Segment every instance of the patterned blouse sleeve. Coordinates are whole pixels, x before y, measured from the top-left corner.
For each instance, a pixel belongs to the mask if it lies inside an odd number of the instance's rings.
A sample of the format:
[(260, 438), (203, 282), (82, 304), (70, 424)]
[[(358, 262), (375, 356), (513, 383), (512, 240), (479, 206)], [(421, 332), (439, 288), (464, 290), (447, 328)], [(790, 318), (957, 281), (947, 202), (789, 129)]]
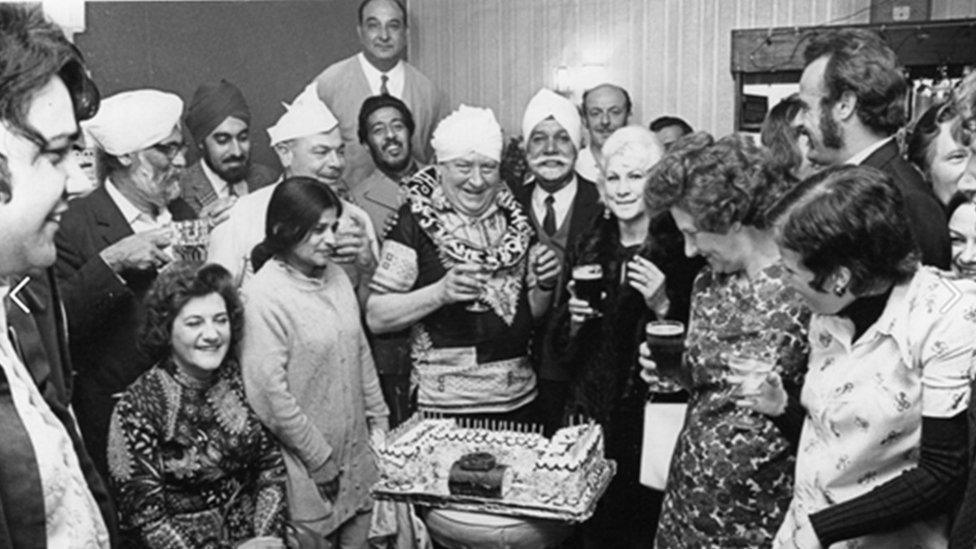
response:
[(970, 381), (976, 372), (976, 340), (973, 336), (976, 331), (976, 285), (945, 280), (947, 284), (957, 288), (941, 307), (931, 305), (931, 299), (918, 299), (919, 307), (926, 306), (933, 310), (931, 328), (916, 346), (922, 373), (922, 413), (925, 417), (950, 418), (967, 410), (970, 397)]
[(271, 434), (262, 426), (258, 423), (259, 433), (257, 442), (256, 483), (256, 491), (254, 505), (253, 529), (255, 537), (266, 536), (272, 536), (279, 537), (283, 536), (287, 509), (285, 495), (286, 485), (286, 471), (281, 450)]
[[(110, 421), (108, 451), (109, 470), (115, 487), (122, 527), (137, 529), (145, 547), (154, 548), (191, 548), (191, 542), (172, 519), (172, 510), (167, 508), (161, 466), (159, 422), (147, 413), (147, 408), (134, 405), (128, 392), (115, 407)], [(152, 400), (152, 395), (145, 395), (146, 400)], [(163, 406), (158, 409), (163, 414)]]

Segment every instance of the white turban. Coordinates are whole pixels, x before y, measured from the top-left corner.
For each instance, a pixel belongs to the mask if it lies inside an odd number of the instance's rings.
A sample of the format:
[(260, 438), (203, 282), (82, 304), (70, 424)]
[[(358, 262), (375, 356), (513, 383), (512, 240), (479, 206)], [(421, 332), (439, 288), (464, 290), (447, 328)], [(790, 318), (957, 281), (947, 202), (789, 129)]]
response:
[(317, 92), (316, 83), (313, 81), (295, 98), (291, 105), (283, 104), (286, 111), (278, 120), (275, 125), (267, 129), (271, 146), (296, 138), (330, 131), (337, 127), (338, 121), (331, 111), (319, 97)]
[(487, 108), (473, 107), (462, 104), (459, 108), (443, 119), (433, 133), (431, 141), (438, 162), (444, 162), (461, 157), (473, 152), (483, 155), (495, 161), (500, 161), (502, 149), (502, 131), (492, 111)]
[(570, 100), (546, 88), (542, 88), (529, 102), (524, 113), (522, 125), (523, 138), (527, 141), (533, 130), (539, 123), (550, 117), (554, 118), (568, 133), (575, 147), (579, 150), (581, 142), (582, 123), (578, 109)]
[(138, 89), (115, 94), (103, 100), (95, 117), (82, 123), (86, 134), (91, 136), (103, 150), (115, 157), (145, 149), (161, 142), (173, 132), (179, 125), (184, 103), (177, 95), (153, 89)]

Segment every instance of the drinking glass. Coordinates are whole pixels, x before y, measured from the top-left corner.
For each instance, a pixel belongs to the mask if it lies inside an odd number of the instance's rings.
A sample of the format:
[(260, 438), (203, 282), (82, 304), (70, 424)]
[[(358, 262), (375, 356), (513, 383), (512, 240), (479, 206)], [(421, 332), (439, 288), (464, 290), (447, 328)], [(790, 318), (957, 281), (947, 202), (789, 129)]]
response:
[[(764, 382), (775, 366), (775, 361), (761, 355), (742, 353), (729, 353), (726, 359), (731, 374), (735, 380), (730, 380), (729, 397), (733, 402), (742, 396), (757, 393)], [(733, 425), (745, 429), (759, 429), (765, 423), (761, 413), (736, 406), (731, 419)]]
[(207, 249), (211, 227), (210, 222), (204, 219), (191, 220), (174, 222), (170, 226), (172, 233), (172, 247), (174, 259), (188, 261), (206, 261)]

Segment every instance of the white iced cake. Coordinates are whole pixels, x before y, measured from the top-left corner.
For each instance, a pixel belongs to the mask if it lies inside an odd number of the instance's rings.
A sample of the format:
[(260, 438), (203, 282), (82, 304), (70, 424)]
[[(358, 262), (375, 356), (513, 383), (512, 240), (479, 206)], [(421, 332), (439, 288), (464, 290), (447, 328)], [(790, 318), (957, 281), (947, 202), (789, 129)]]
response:
[(382, 487), (388, 491), (419, 494), (472, 496), (519, 503), (575, 507), (594, 488), (605, 465), (602, 427), (594, 423), (586, 423), (560, 429), (550, 440), (541, 435), (539, 429), (494, 422), (474, 423), (416, 415), (391, 434), (386, 447), (378, 451)]

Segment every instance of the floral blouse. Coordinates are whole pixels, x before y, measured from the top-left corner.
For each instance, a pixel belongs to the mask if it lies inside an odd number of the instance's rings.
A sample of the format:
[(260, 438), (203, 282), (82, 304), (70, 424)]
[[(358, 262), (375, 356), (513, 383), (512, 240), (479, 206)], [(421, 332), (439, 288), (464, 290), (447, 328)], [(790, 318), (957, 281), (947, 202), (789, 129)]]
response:
[[(778, 532), (775, 547), (795, 547), (800, 540), (813, 538), (800, 531), (811, 527), (807, 516), (829, 506), (855, 498), (918, 465), (922, 417), (950, 418), (966, 411), (970, 396), (970, 380), (976, 368), (976, 288), (965, 292), (948, 274), (923, 267), (910, 282), (895, 287), (880, 318), (852, 345), (853, 323), (843, 317), (816, 315), (810, 326), (811, 360), (800, 400), (807, 412), (798, 452), (794, 495), (786, 520)], [(832, 547), (945, 547), (945, 516), (910, 524), (896, 531), (849, 540)]]
[(152, 368), (134, 382), (116, 405), (110, 423), (108, 460), (122, 527), (137, 531), (143, 546), (154, 548), (215, 548), (232, 547), (244, 540), (260, 536), (282, 536), (286, 516), (285, 493), (285, 468), (280, 449), (247, 404), (239, 367), (235, 361), (229, 359), (218, 370), (212, 383), (189, 378), (168, 361)]

